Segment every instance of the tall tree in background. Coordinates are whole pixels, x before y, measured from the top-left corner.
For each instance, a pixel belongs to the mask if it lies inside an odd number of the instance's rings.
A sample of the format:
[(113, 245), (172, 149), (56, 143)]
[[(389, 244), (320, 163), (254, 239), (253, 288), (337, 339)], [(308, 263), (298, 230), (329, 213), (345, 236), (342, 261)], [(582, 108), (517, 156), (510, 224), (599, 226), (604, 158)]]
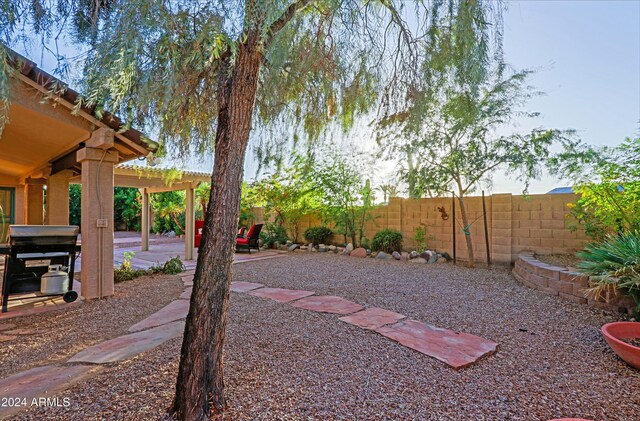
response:
[(479, 2), (462, 2), (441, 17), (435, 17), (426, 46), (421, 80), (409, 89), (410, 97), (407, 108), (387, 115), (381, 125), (379, 143), (383, 152), (401, 159), (401, 176), (409, 186), (411, 196), (454, 194), (459, 204), (467, 249), (468, 266), (474, 266), (473, 243), (470, 228), (474, 221), (470, 221), (465, 198), (483, 183), (488, 184), (497, 169), (508, 169), (510, 174), (525, 183), (525, 191), (530, 179), (538, 176), (546, 159), (550, 156), (549, 148), (555, 140), (565, 140), (564, 133), (557, 130), (536, 129), (528, 133), (503, 134), (512, 130), (507, 127), (515, 117), (534, 117), (538, 114), (521, 110), (530, 97), (536, 94), (526, 83), (531, 71), (509, 72), (501, 57), (501, 29), (499, 25), (490, 25), (486, 8)]

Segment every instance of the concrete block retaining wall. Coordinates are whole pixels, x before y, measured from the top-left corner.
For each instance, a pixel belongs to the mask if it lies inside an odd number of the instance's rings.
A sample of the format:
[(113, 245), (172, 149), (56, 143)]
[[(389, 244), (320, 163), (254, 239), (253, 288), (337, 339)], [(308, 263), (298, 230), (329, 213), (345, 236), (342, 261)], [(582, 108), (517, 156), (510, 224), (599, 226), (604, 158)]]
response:
[(627, 313), (631, 314), (634, 307), (634, 301), (629, 297), (618, 295), (595, 299), (586, 296), (584, 290), (589, 286), (589, 277), (570, 271), (566, 268), (550, 265), (535, 259), (533, 252), (523, 252), (518, 255), (513, 271), (514, 277), (526, 286), (536, 289), (553, 296), (558, 296), (565, 300), (581, 304), (585, 304), (606, 310)]

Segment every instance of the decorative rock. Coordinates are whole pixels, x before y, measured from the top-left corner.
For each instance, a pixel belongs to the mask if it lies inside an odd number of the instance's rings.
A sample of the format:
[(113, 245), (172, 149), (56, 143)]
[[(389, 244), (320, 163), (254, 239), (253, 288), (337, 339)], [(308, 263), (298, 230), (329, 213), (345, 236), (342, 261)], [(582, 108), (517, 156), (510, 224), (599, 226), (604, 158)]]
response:
[(320, 246), (322, 247), (319, 247), (317, 251), (320, 252), (327, 252), (329, 251), (328, 247), (324, 246)]
[(367, 256), (371, 256), (372, 255), (372, 251), (369, 249), (366, 250)]
[(450, 255), (446, 252), (442, 253), (441, 256), (445, 258), (447, 261), (451, 261), (452, 259)]
[(410, 258), (410, 254), (406, 252), (402, 252), (401, 255), (401, 261), (408, 261)]
[(300, 247), (300, 250), (308, 250), (308, 246), (304, 245)]
[(5, 335), (1, 335), (0, 333), (0, 342), (3, 342), (15, 339), (15, 336)]
[(334, 251), (338, 248), (334, 245), (329, 245), (328, 248), (329, 251)]
[(381, 260), (387, 260), (392, 259), (392, 256), (391, 256), (384, 252), (380, 251), (376, 256), (375, 258)]
[(399, 252), (395, 251), (392, 253), (392, 257), (396, 260), (400, 260), (401, 258), (401, 254)]
[(287, 240), (286, 243), (287, 246), (290, 246), (294, 243), (290, 240)]
[(411, 259), (414, 259), (419, 257), (419, 253), (416, 251), (411, 251), (409, 255), (410, 260)]
[(440, 256), (437, 260), (437, 263), (446, 263), (447, 261), (447, 259), (441, 256), (441, 258)]
[(431, 256), (428, 260), (428, 263), (433, 264), (431, 263), (436, 263), (436, 262), (438, 258), (437, 254), (434, 252), (432, 252)]
[(292, 252), (301, 247), (297, 244), (291, 244), (290, 246), (289, 244), (288, 251), (291, 252)]
[(313, 251), (313, 243), (309, 243), (307, 247), (307, 251), (309, 252)]
[(426, 250), (421, 253), (420, 253), (419, 257), (424, 259), (428, 261), (431, 257), (432, 256), (432, 252), (428, 250)]
[(358, 257), (362, 258), (367, 257), (366, 249), (359, 247), (350, 252), (350, 256), (353, 257)]
[(427, 260), (423, 258), (419, 257), (418, 258), (412, 259), (408, 262), (422, 264), (426, 264), (427, 262)]
[(352, 243), (348, 243), (346, 247), (344, 253), (346, 255), (350, 255), (350, 254), (354, 249), (354, 247)]

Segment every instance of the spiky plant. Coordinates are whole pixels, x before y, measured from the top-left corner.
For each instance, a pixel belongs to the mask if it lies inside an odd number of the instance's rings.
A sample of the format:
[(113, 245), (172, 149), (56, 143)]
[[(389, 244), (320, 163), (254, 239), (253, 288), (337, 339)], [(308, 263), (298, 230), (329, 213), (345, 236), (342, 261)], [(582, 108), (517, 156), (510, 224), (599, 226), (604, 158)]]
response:
[(600, 297), (617, 290), (633, 298), (636, 306), (635, 311), (636, 317), (640, 316), (640, 231), (629, 231), (619, 235), (608, 235), (602, 242), (594, 243), (587, 245), (584, 251), (576, 253), (581, 260), (577, 265), (578, 271), (591, 277), (591, 287), (586, 292), (592, 296)]

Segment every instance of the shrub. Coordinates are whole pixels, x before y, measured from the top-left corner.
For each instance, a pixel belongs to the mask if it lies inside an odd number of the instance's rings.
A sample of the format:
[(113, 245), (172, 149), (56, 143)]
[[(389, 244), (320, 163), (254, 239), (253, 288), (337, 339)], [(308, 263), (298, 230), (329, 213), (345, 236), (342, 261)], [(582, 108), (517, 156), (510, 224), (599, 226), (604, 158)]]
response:
[(117, 283), (125, 281), (131, 280), (149, 273), (145, 270), (141, 269), (132, 269), (130, 259), (136, 254), (133, 252), (125, 252), (123, 257), (124, 257), (123, 263), (114, 269), (114, 282)]
[(186, 269), (181, 259), (177, 255), (175, 258), (171, 258), (162, 264), (155, 265), (150, 268), (150, 272), (155, 273), (161, 273), (173, 275), (178, 274), (185, 271)]
[(304, 232), (304, 236), (306, 240), (314, 244), (326, 244), (330, 239), (334, 235), (331, 229), (325, 226), (318, 226), (314, 227), (307, 228)]
[(177, 256), (166, 261), (165, 263), (151, 266), (148, 270), (140, 269), (135, 269), (131, 267), (131, 258), (136, 254), (133, 252), (125, 252), (123, 257), (124, 257), (123, 263), (114, 269), (114, 282), (117, 283), (132, 280), (138, 277), (157, 273), (161, 273), (173, 275), (181, 273), (186, 269), (181, 259)]
[(271, 248), (276, 242), (281, 244), (285, 244), (289, 239), (286, 230), (283, 226), (277, 224), (271, 223), (266, 223), (263, 229), (260, 234), (260, 236), (263, 240), (265, 248)]
[(375, 251), (383, 251), (388, 253), (392, 253), (394, 251), (400, 251), (402, 248), (402, 242), (403, 236), (399, 231), (388, 229), (384, 229), (375, 234), (372, 240), (372, 249)]
[(584, 250), (576, 254), (581, 260), (577, 265), (578, 271), (591, 277), (591, 288), (587, 290), (589, 294), (596, 297), (612, 290), (619, 290), (633, 299), (636, 305), (635, 311), (636, 317), (640, 317), (640, 231), (632, 231), (617, 235), (607, 235), (603, 241), (587, 245)]

